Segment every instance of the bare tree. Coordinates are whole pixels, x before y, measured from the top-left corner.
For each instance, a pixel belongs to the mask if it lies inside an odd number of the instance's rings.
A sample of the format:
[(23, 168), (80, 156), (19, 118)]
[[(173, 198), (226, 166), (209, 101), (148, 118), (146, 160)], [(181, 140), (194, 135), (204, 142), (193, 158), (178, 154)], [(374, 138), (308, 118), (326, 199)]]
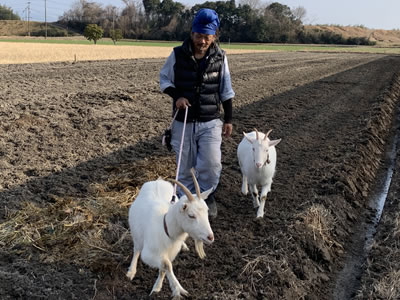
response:
[(100, 23), (101, 27), (105, 30), (106, 37), (111, 35), (111, 31), (116, 29), (117, 27), (118, 29), (118, 22), (119, 12), (117, 7), (110, 5), (109, 5), (104, 8), (102, 19)]
[(261, 7), (261, 0), (240, 0), (239, 3), (241, 5), (246, 5), (251, 6), (249, 7), (253, 10), (259, 10)]
[(252, 10), (258, 15), (262, 15), (264, 10), (272, 3), (272, 1), (254, 0), (240, 0), (239, 3), (241, 5), (249, 5)]
[(133, 37), (138, 38), (144, 31), (146, 24), (143, 13), (143, 7), (142, 3), (138, 0), (122, 0), (125, 4), (125, 8), (122, 9), (121, 15), (119, 21), (120, 27), (125, 37)]
[(300, 6), (297, 7), (293, 9), (292, 8), (292, 13), (296, 20), (298, 20), (302, 22), (300, 23), (304, 23), (306, 19), (306, 9), (304, 7)]
[(100, 4), (94, 2), (90, 2), (86, 0), (78, 0), (73, 3), (71, 9), (64, 13), (63, 17), (61, 17), (61, 20), (66, 22), (71, 21), (86, 23), (98, 23), (101, 19), (103, 14), (103, 10)]

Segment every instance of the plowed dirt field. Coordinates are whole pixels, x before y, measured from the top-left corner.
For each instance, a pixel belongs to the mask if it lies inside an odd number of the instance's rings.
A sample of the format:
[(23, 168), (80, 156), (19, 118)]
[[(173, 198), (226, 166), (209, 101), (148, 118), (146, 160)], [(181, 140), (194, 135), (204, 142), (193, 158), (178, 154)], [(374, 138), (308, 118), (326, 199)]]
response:
[[(232, 137), (223, 141), (223, 171), (217, 195), (219, 217), (210, 221), (215, 235), (215, 243), (205, 248), (206, 258), (201, 261), (195, 254), (192, 241), (187, 242), (191, 251), (180, 253), (173, 265), (177, 278), (190, 295), (187, 299), (331, 299), (338, 272), (342, 269), (354, 229), (359, 223), (370, 220), (374, 213), (367, 205), (368, 193), (393, 126), (400, 94), (400, 57), (364, 54), (308, 53), (280, 53), (234, 54), (228, 56), (236, 96), (234, 100), (234, 132)], [(170, 124), (171, 100), (159, 92), (158, 75), (165, 59), (128, 60), (63, 63), (0, 65), (0, 299), (169, 299), (171, 294), (166, 281), (159, 295), (148, 296), (158, 273), (140, 262), (135, 279), (131, 283), (125, 276), (132, 254), (132, 242), (128, 230), (127, 215), (129, 206), (143, 182), (161, 177), (175, 177), (175, 156), (161, 145), (161, 133)], [(277, 171), (265, 209), (264, 219), (256, 219), (251, 197), (240, 194), (241, 177), (236, 155), (236, 148), (243, 135), (254, 128), (264, 132), (273, 129), (270, 137), (283, 139), (277, 147)]]

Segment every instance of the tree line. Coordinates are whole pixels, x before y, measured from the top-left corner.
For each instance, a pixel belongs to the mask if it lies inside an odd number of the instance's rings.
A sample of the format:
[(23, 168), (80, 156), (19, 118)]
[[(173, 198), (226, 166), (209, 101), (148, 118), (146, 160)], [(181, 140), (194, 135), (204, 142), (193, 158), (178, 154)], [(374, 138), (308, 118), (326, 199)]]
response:
[(289, 6), (276, 2), (262, 4), (259, 0), (240, 0), (238, 6), (234, 0), (210, 2), (207, 1), (189, 8), (179, 2), (171, 0), (122, 0), (125, 6), (121, 9), (111, 5), (104, 7), (100, 4), (93, 1), (83, 0), (78, 0), (59, 19), (57, 23), (71, 30), (83, 33), (89, 24), (95, 24), (103, 30), (105, 37), (115, 37), (116, 32), (121, 33), (122, 37), (132, 39), (163, 40), (182, 40), (188, 36), (191, 30), (191, 23), (197, 11), (201, 8), (205, 7), (213, 9), (219, 14), (220, 22), (219, 41), (224, 42), (277, 43), (355, 44), (375, 44), (366, 38), (346, 38), (341, 35), (326, 31), (316, 30), (307, 30), (303, 23), (307, 11), (302, 7), (291, 9)]
[(0, 5), (0, 20), (20, 20), (20, 17), (10, 8), (4, 5)]

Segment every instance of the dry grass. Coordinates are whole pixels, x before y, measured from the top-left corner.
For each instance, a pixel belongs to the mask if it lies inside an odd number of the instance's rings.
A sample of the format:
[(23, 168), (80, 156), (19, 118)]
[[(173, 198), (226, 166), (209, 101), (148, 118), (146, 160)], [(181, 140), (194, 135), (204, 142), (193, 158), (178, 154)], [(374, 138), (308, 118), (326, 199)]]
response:
[[(255, 258), (251, 260), (247, 260), (247, 261), (240, 275), (240, 276), (244, 276), (248, 278), (250, 286), (252, 291), (256, 291), (258, 283), (263, 280), (265, 275), (271, 274), (271, 265), (275, 265), (278, 263), (275, 261), (273, 261), (270, 255), (263, 255)], [(277, 265), (283, 266), (286, 265), (285, 261), (283, 261)]]
[(119, 260), (123, 258), (122, 253), (119, 249), (121, 243), (129, 236), (128, 231), (123, 221), (127, 219), (127, 209), (136, 195), (138, 188), (128, 189), (122, 192), (109, 192), (103, 191), (94, 185), (98, 191), (96, 196), (79, 199), (52, 197), (54, 202), (43, 207), (36, 204), (27, 202), (22, 205), (22, 209), (9, 215), (7, 220), (0, 225), (0, 242), (3, 247), (29, 257), (33, 250), (30, 246), (40, 250), (40, 256), (42, 261), (49, 263), (63, 260), (90, 267), (97, 261), (111, 255)]
[(394, 225), (393, 238), (399, 240), (400, 238), (400, 213), (397, 212), (393, 222), (394, 222)]
[(284, 299), (303, 299), (305, 288), (305, 282), (299, 280), (293, 272), (289, 263), (285, 257), (277, 258), (275, 254), (273, 253), (259, 256), (253, 259), (247, 260), (245, 265), (242, 270), (240, 277), (244, 278), (248, 283), (253, 293), (258, 293), (262, 288), (262, 292), (268, 299), (273, 295), (277, 292), (273, 290), (275, 285), (280, 286), (287, 286), (287, 290), (283, 294)]
[(391, 300), (400, 299), (400, 271), (398, 270), (393, 270), (388, 273), (382, 278), (375, 283), (373, 285), (373, 295), (369, 295), (374, 298), (370, 298), (372, 299), (382, 299)]
[[(397, 197), (392, 195), (388, 198), (384, 213), (380, 221), (377, 234), (369, 250), (369, 257), (367, 261), (367, 266), (366, 271), (362, 278), (361, 285), (356, 295), (355, 299), (387, 299), (389, 300), (400, 299), (400, 269), (399, 265), (400, 255), (400, 219), (399, 206)], [(395, 199), (392, 203), (390, 199)]]
[(28, 258), (36, 252), (43, 262), (50, 263), (62, 261), (88, 267), (94, 270), (99, 270), (111, 272), (116, 271), (119, 265), (131, 256), (132, 244), (128, 228), (128, 208), (135, 198), (141, 186), (144, 182), (162, 177), (174, 177), (170, 170), (174, 170), (174, 160), (171, 156), (166, 158), (148, 159), (135, 164), (125, 165), (110, 169), (111, 174), (107, 182), (91, 184), (89, 195), (79, 198), (63, 198), (52, 196), (52, 201), (44, 206), (30, 202), (23, 203), (21, 210), (8, 213), (7, 219), (0, 226), (0, 247), (6, 250)]
[(170, 54), (172, 49), (167, 47), (154, 47), (128, 46), (86, 45), (58, 44), (24, 43), (1, 42), (0, 51), (0, 64), (34, 63), (59, 62), (65, 61), (74, 62), (75, 60), (80, 61), (105, 60), (129, 59), (138, 58), (153, 58), (166, 57)]
[(334, 244), (331, 233), (334, 228), (335, 222), (336, 222), (330, 211), (323, 206), (319, 204), (314, 204), (299, 216), (303, 219), (303, 224), (307, 227), (311, 229), (315, 240), (317, 234), (329, 245)]
[[(0, 64), (44, 63), (53, 62), (68, 62), (83, 61), (106, 60), (130, 59), (153, 58), (161, 58), (168, 57), (173, 49), (169, 47), (161, 47), (129, 46), (107, 45), (51, 44), (41, 43), (1, 42), (0, 51)], [(266, 52), (258, 50), (248, 50), (230, 49), (225, 51), (229, 54), (239, 53)]]
[(311, 25), (305, 27), (309, 29), (313, 29), (326, 30), (338, 34), (342, 35), (346, 38), (353, 37), (363, 37), (371, 40), (377, 42), (377, 45), (384, 46), (396, 46), (400, 45), (400, 30), (390, 30), (374, 29), (370, 29), (365, 27), (351, 26), (346, 26), (324, 25)]

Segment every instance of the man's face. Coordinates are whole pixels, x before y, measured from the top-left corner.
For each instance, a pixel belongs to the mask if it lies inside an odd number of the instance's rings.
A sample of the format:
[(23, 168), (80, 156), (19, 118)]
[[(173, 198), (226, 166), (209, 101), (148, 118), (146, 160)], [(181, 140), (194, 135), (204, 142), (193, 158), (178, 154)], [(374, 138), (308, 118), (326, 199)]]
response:
[(191, 36), (194, 46), (195, 49), (194, 49), (196, 53), (205, 53), (213, 42), (214, 42), (215, 38), (215, 35), (205, 34), (198, 33), (196, 32), (192, 32)]

